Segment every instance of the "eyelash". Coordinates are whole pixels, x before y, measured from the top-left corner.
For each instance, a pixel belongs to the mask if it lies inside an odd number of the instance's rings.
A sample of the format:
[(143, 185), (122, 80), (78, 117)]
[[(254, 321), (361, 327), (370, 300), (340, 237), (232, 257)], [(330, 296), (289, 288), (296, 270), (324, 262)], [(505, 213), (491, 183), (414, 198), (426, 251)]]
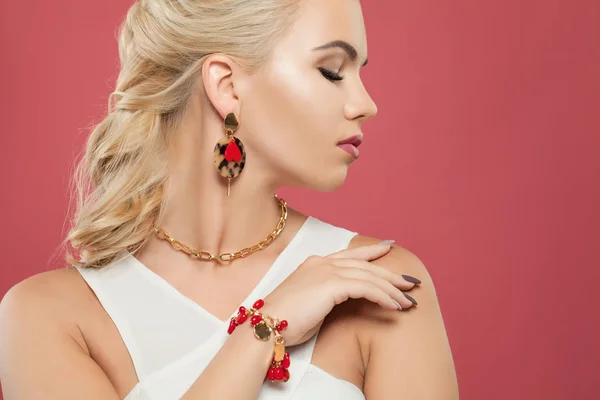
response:
[(331, 71), (324, 68), (319, 68), (320, 71), (325, 78), (331, 81), (340, 81), (344, 79), (344, 77), (336, 73)]

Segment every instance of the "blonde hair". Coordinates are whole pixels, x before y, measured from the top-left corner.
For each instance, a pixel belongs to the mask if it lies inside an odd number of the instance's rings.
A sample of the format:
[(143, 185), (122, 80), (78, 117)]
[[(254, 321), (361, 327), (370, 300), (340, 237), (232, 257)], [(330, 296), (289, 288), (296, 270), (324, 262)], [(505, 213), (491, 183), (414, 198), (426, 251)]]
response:
[(152, 236), (154, 223), (162, 217), (165, 208), (163, 192), (167, 177), (166, 151), (171, 133), (185, 115), (185, 108), (204, 60), (212, 53), (228, 54), (250, 72), (259, 70), (268, 58), (276, 39), (285, 33), (297, 14), (298, 0), (139, 0), (132, 5), (119, 29), (119, 53), (121, 66), (115, 89), (109, 97), (108, 114), (93, 129), (87, 140), (83, 156), (77, 163), (70, 185), (72, 202), (76, 201), (76, 208), (68, 233), (61, 246), (65, 247), (70, 242), (73, 249), (80, 249), (82, 258), (78, 258), (66, 247), (65, 258), (68, 265), (100, 268), (109, 264), (122, 249), (134, 252), (143, 247)]

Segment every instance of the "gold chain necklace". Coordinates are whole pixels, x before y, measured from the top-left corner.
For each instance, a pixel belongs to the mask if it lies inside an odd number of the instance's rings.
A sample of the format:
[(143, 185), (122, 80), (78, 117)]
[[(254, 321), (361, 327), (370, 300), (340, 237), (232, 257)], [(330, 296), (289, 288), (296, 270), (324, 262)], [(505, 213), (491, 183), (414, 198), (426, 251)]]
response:
[(279, 235), (285, 226), (288, 214), (287, 213), (287, 205), (285, 201), (276, 194), (275, 193), (274, 197), (281, 207), (281, 215), (276, 227), (266, 238), (259, 243), (253, 246), (245, 248), (235, 253), (224, 253), (218, 256), (214, 256), (208, 252), (195, 250), (174, 239), (162, 229), (154, 225), (154, 228), (156, 235), (159, 239), (167, 240), (175, 250), (181, 251), (194, 258), (204, 261), (210, 261), (214, 259), (218, 259), (221, 261), (231, 261), (239, 258), (243, 258), (255, 252), (263, 249), (272, 243)]

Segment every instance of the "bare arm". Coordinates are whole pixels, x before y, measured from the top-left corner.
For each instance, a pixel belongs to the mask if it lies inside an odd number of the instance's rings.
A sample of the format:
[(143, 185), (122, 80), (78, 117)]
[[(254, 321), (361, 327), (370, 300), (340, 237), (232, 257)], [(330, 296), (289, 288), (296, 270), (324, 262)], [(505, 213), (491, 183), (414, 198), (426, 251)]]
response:
[[(407, 293), (419, 303), (415, 307), (396, 313), (388, 313), (371, 327), (373, 334), (371, 339), (370, 354), (364, 385), (367, 399), (374, 400), (395, 398), (417, 400), (457, 400), (459, 395), (456, 374), (450, 347), (432, 279), (422, 262), (411, 252), (395, 245), (388, 254), (374, 263), (398, 273), (411, 275), (420, 279), (423, 283)], [(370, 307), (369, 313), (381, 313), (378, 308)]]
[(58, 318), (56, 297), (45, 283), (43, 276), (39, 275), (28, 279), (11, 288), (0, 304), (0, 378), (2, 382), (4, 398), (8, 400), (25, 399), (119, 399), (117, 392), (102, 370), (76, 341), (69, 332), (68, 323)]
[[(60, 294), (52, 290), (47, 278), (40, 274), (15, 285), (5, 296), (0, 304), (0, 376), (5, 400), (28, 399), (78, 399), (101, 400), (119, 399), (118, 393), (104, 372), (75, 338), (73, 332), (74, 324), (66, 320), (60, 310), (57, 299)], [(256, 400), (272, 356), (273, 344), (272, 340), (265, 342), (257, 340), (253, 335), (248, 323), (238, 327), (183, 398), (187, 400), (223, 398), (241, 400)], [(268, 314), (268, 309), (265, 304), (264, 312)]]
[[(214, 399), (256, 400), (262, 385), (273, 355), (274, 342), (272, 338), (267, 341), (258, 340), (253, 335), (249, 320), (235, 330), (188, 391), (182, 398), (183, 400)], [(267, 315), (272, 315), (267, 304), (260, 310)]]

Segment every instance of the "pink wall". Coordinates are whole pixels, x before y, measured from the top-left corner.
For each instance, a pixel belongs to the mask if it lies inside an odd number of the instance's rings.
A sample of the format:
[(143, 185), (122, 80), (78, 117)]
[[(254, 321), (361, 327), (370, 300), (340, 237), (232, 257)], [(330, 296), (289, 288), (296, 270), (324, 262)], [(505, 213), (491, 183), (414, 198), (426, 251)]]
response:
[[(359, 162), (353, 165), (346, 186), (334, 193), (323, 194), (284, 190), (285, 199), (302, 211), (375, 237), (392, 238), (421, 257), (435, 279), (454, 355), (463, 399), (600, 399), (600, 336), (598, 239), (600, 188), (600, 3), (596, 1), (436, 1), (363, 1), (368, 33), (370, 65), (364, 70), (364, 79), (379, 107), (379, 116), (365, 125), (366, 140)], [(1, 1), (0, 6), (0, 68), (2, 132), (0, 138), (1, 215), (3, 225), (0, 244), (4, 258), (0, 272), (0, 297), (17, 282), (33, 274), (60, 266), (59, 261), (49, 259), (61, 237), (67, 204), (66, 191), (69, 168), (86, 135), (85, 127), (102, 115), (117, 72), (116, 25), (129, 1)]]

